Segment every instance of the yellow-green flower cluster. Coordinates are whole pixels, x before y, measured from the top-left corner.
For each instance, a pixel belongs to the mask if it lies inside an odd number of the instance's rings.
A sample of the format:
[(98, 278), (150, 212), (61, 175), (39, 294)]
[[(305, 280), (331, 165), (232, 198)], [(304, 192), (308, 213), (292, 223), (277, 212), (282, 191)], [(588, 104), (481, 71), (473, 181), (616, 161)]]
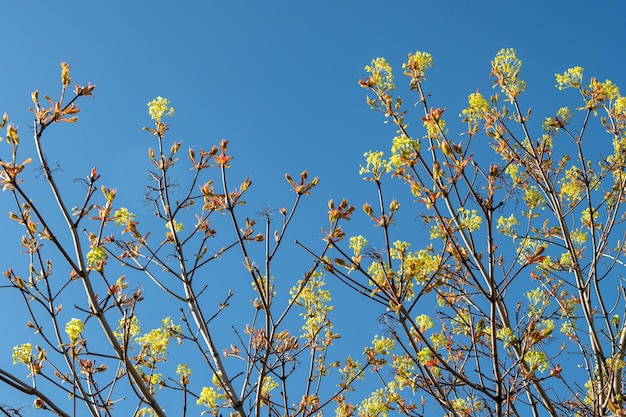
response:
[(536, 349), (527, 351), (524, 356), (524, 360), (528, 365), (531, 372), (537, 370), (543, 372), (547, 370), (548, 366), (547, 357), (545, 353)]
[(400, 135), (393, 138), (392, 143), (392, 154), (389, 160), (389, 164), (396, 170), (400, 169), (405, 164), (413, 165), (416, 157), (420, 150), (420, 142), (410, 138), (405, 135)]
[(90, 267), (98, 270), (101, 269), (104, 263), (108, 258), (107, 253), (105, 249), (99, 246), (92, 246), (90, 251), (87, 254), (87, 262)]
[(481, 93), (477, 91), (476, 93), (471, 93), (468, 97), (468, 107), (463, 110), (460, 116), (463, 117), (463, 121), (474, 124), (483, 119), (485, 115), (489, 112), (490, 108), (490, 104), (488, 100), (483, 97)]
[(441, 225), (439, 220), (437, 220), (436, 224), (432, 225), (430, 229), (429, 239), (431, 240), (440, 239), (444, 240), (447, 236), (445, 232), (445, 230)]
[(562, 323), (560, 330), (560, 332), (572, 339), (575, 337), (576, 333), (576, 329), (572, 321), (571, 320), (567, 320)]
[(569, 269), (573, 267), (573, 260), (570, 252), (565, 252), (561, 254), (559, 261), (561, 268), (565, 269)]
[(501, 216), (498, 218), (496, 227), (499, 232), (507, 236), (512, 236), (512, 237), (516, 236), (514, 226), (519, 225), (519, 223), (513, 213), (507, 217)]
[(620, 96), (620, 92), (618, 87), (610, 80), (606, 80), (603, 82), (598, 81), (594, 78), (592, 78), (589, 87), (593, 99), (603, 102), (612, 101), (618, 99)]
[(391, 398), (389, 398), (391, 393), (386, 390), (381, 388), (371, 393), (369, 397), (363, 400), (360, 405), (358, 414), (359, 416), (378, 417), (387, 417), (391, 409), (390, 403)]
[(460, 208), (457, 210), (458, 214), (458, 219), (460, 224), (460, 228), (467, 229), (471, 232), (473, 232), (480, 229), (480, 226), (482, 222), (482, 217), (478, 215), (477, 210), (468, 210), (464, 208)]
[(496, 78), (496, 82), (501, 88), (502, 92), (506, 94), (509, 100), (514, 100), (525, 88), (525, 82), (519, 78), (519, 73), (523, 62), (517, 58), (515, 49), (510, 48), (506, 48), (500, 50), (492, 62), (492, 75)]
[(367, 239), (365, 239), (362, 235), (358, 235), (358, 236), (351, 237), (349, 240), (349, 248), (353, 250), (355, 258), (356, 257), (360, 256), (361, 251), (367, 244)]
[(155, 387), (158, 385), (162, 387), (164, 382), (162, 373), (154, 373), (152, 372), (148, 375), (140, 371), (140, 374), (143, 374), (144, 378), (144, 379), (150, 386)]
[(72, 345), (73, 345), (79, 340), (81, 332), (84, 330), (84, 323), (80, 319), (76, 318), (72, 318), (66, 325), (65, 330), (69, 338)]
[(116, 226), (124, 225), (127, 224), (132, 221), (136, 218), (136, 215), (131, 212), (126, 208), (125, 207), (121, 207), (121, 208), (115, 211), (114, 213), (114, 217)]
[(593, 223), (592, 221), (591, 208), (587, 208), (582, 211), (580, 220), (583, 226), (588, 228), (591, 229), (593, 225), (596, 228), (601, 227), (601, 224), (596, 222), (596, 218), (597, 219), (599, 215), (598, 211), (593, 210)]
[(556, 80), (556, 87), (560, 90), (567, 88), (580, 88), (582, 81), (583, 72), (583, 68), (579, 66), (567, 69), (563, 74), (555, 74)]
[(152, 408), (146, 407), (142, 407), (137, 414), (137, 417), (156, 417), (156, 414)]
[(390, 287), (389, 278), (392, 273), (388, 266), (384, 265), (377, 261), (373, 261), (369, 266), (367, 272), (370, 277), (369, 285), (376, 288), (372, 291), (377, 292), (381, 289), (379, 288), (386, 289)]
[(424, 364), (432, 360), (432, 352), (431, 350), (427, 348), (423, 348), (418, 352), (417, 357), (418, 361), (422, 364)]
[(613, 103), (613, 108), (617, 115), (623, 116), (626, 112), (626, 97), (620, 97), (616, 99), (615, 99)]
[(187, 364), (178, 364), (177, 367), (176, 374), (179, 376), (186, 375), (190, 375), (192, 372), (190, 368), (189, 368)]
[(210, 387), (203, 387), (197, 401), (196, 400), (197, 405), (203, 405), (211, 409), (217, 409), (217, 402), (221, 397), (214, 388)]
[(393, 339), (385, 337), (379, 337), (377, 334), (372, 341), (372, 345), (376, 353), (382, 355), (389, 355), (395, 348), (395, 342)]
[(545, 201), (543, 195), (539, 191), (537, 186), (533, 186), (527, 187), (522, 198), (528, 207), (531, 211), (538, 207), (544, 208)]
[(468, 416), (472, 415), (476, 412), (485, 409), (483, 404), (480, 400), (473, 398), (469, 397), (467, 398), (457, 398), (450, 401), (453, 408), (459, 415), (464, 416)]
[(510, 346), (512, 342), (516, 340), (516, 337), (513, 331), (508, 327), (505, 327), (498, 329), (496, 334), (497, 338), (503, 342), (504, 343), (504, 347), (507, 348)]
[(364, 156), (366, 160), (366, 166), (361, 165), (360, 168), (359, 175), (367, 174), (371, 174), (372, 177), (367, 176), (363, 178), (366, 180), (370, 180), (379, 181), (383, 173), (391, 171), (392, 167), (384, 158), (384, 151), (369, 151), (364, 153), (363, 157)]
[(187, 385), (189, 384), (189, 376), (192, 372), (190, 368), (189, 368), (187, 364), (178, 364), (176, 371), (176, 373), (179, 377), (180, 384)]
[(174, 325), (170, 317), (168, 317), (162, 320), (163, 325), (162, 326), (147, 333), (142, 336), (136, 338), (135, 342), (142, 346), (142, 350), (150, 356), (153, 360), (158, 361), (165, 358), (170, 338), (175, 337), (180, 337), (182, 330), (179, 325)]
[(566, 106), (567, 107), (563, 107), (558, 110), (556, 115), (559, 119), (563, 125), (565, 125), (571, 123), (572, 119), (573, 119), (574, 115), (573, 111)]
[(296, 301), (296, 305), (300, 306), (305, 310), (300, 315), (305, 318), (305, 323), (302, 327), (302, 337), (312, 341), (322, 336), (319, 331), (325, 326), (333, 327), (327, 317), (328, 313), (334, 309), (334, 306), (330, 305), (331, 297), (330, 291), (325, 288), (325, 281), (320, 273), (315, 273), (306, 283), (305, 287), (301, 289), (302, 281), (300, 281), (289, 291), (292, 297), (297, 295)]
[(531, 238), (527, 236), (522, 239), (517, 249), (518, 259), (519, 264), (525, 265), (527, 261), (526, 257), (534, 254), (538, 254), (544, 251), (547, 247), (546, 243), (540, 240)]
[(421, 285), (425, 284), (440, 267), (441, 260), (441, 256), (437, 255), (433, 255), (424, 249), (414, 252), (407, 252), (403, 258), (401, 267), (404, 274), (408, 279), (414, 280)]
[(582, 246), (586, 242), (588, 238), (588, 234), (587, 233), (582, 231), (582, 230), (577, 229), (570, 232), (570, 236), (573, 243), (578, 246)]
[(436, 350), (448, 344), (448, 340), (443, 332), (439, 333), (434, 333), (429, 336), (431, 342), (434, 349)]
[(513, 181), (515, 185), (525, 184), (526, 180), (526, 174), (523, 170), (520, 174), (520, 164), (511, 163), (505, 168), (505, 172)]
[[(607, 162), (615, 164), (626, 164), (626, 136), (622, 135), (614, 135), (612, 142), (614, 152), (607, 157)], [(623, 171), (619, 170), (614, 170), (613, 175), (614, 181), (618, 184), (622, 184), (626, 176), (624, 175)]]
[(403, 355), (394, 355), (392, 364), (391, 364), (394, 371), (394, 381), (390, 382), (390, 385), (395, 382), (394, 386), (398, 386), (400, 390), (405, 387), (410, 387), (413, 391), (415, 388), (415, 375), (414, 371), (416, 367), (414, 360), (407, 354)]
[(529, 301), (528, 314), (529, 317), (537, 319), (540, 318), (543, 313), (550, 303), (550, 298), (544, 289), (538, 286), (537, 288), (526, 293), (526, 296)]
[(403, 64), (403, 69), (405, 70), (405, 74), (410, 77), (414, 80), (418, 80), (425, 77), (425, 71), (433, 66), (433, 61), (432, 55), (426, 52), (417, 51), (413, 54), (409, 53), (407, 62)]
[(119, 341), (123, 340), (125, 335), (129, 339), (133, 339), (140, 334), (141, 330), (140, 323), (139, 319), (135, 316), (129, 317), (123, 317), (118, 321), (118, 325), (117, 330), (113, 332), (115, 336)]
[(446, 127), (446, 123), (444, 119), (439, 119), (435, 121), (434, 119), (430, 118), (424, 118), (423, 125), (426, 129), (427, 133), (424, 137), (426, 139), (430, 138), (434, 139), (441, 138), (443, 139), (443, 135), (447, 134), (448, 130)]
[(261, 389), (261, 393), (262, 397), (267, 398), (269, 398), (270, 392), (275, 389), (279, 386), (277, 382), (271, 377), (270, 376), (266, 376), (263, 381), (263, 383)]
[(455, 317), (450, 322), (452, 330), (452, 333), (456, 334), (469, 335), (471, 326), (470, 327), (469, 313), (466, 311), (458, 311)]
[(184, 231), (184, 227), (182, 222), (179, 222), (174, 219), (170, 222), (171, 221), (167, 221), (165, 226), (166, 226), (167, 229), (172, 230), (172, 222), (174, 226), (174, 229), (177, 233), (182, 231), (183, 229)]
[(371, 65), (365, 66), (365, 70), (370, 73), (370, 79), (374, 86), (379, 89), (386, 92), (395, 89), (395, 85), (393, 81), (393, 75), (391, 67), (385, 58), (376, 58), (372, 60)]
[(20, 345), (14, 346), (12, 354), (13, 364), (20, 362), (26, 365), (30, 365), (33, 359), (32, 352), (32, 343), (26, 343)]
[(420, 315), (415, 318), (415, 324), (418, 329), (422, 333), (429, 329), (431, 329), (434, 325), (431, 319), (428, 315), (424, 314)]
[(173, 107), (169, 107), (170, 100), (164, 98), (159, 96), (147, 104), (150, 117), (157, 122), (161, 121), (162, 117), (169, 116), (174, 116), (175, 112)]
[[(567, 107), (562, 107), (556, 113), (555, 117), (551, 118), (547, 118), (543, 120), (542, 126), (543, 130), (549, 133), (556, 132), (563, 127), (571, 123), (574, 116), (573, 111)], [(549, 144), (551, 147), (551, 141)]]
[(561, 200), (565, 200), (570, 203), (574, 203), (578, 202), (581, 198), (581, 194), (584, 189), (584, 185), (581, 179), (581, 173), (578, 167), (573, 166), (567, 170), (566, 169), (565, 175), (559, 182), (561, 187), (559, 191), (559, 196)]
[(553, 331), (555, 327), (554, 321), (550, 319), (546, 319), (541, 321), (536, 325), (536, 331), (537, 329), (543, 338), (548, 337)]
[(402, 259), (406, 256), (407, 250), (411, 245), (409, 242), (397, 240), (393, 242), (393, 246), (390, 250), (390, 255), (391, 255), (393, 259)]

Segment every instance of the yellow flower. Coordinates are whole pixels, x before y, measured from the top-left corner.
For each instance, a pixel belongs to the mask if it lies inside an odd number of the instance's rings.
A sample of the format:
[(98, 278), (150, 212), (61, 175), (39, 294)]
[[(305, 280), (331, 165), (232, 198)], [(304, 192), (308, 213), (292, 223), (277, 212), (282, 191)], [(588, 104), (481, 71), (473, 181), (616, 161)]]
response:
[(97, 246), (92, 246), (90, 251), (87, 254), (87, 261), (89, 266), (99, 271), (108, 257), (107, 253), (104, 248)]
[(132, 221), (136, 218), (136, 215), (130, 212), (127, 208), (123, 207), (122, 207), (114, 212), (114, 217), (116, 226), (124, 225), (127, 224)]
[(547, 357), (545, 353), (537, 350), (529, 350), (524, 356), (524, 360), (528, 363), (531, 372), (537, 370), (544, 373), (548, 368)]
[(80, 337), (80, 333), (84, 330), (84, 325), (81, 320), (76, 318), (72, 318), (66, 325), (65, 330), (72, 344), (76, 343)]
[(555, 74), (557, 85), (556, 83), (556, 87), (561, 90), (572, 87), (576, 88), (581, 86), (583, 72), (583, 68), (579, 66), (575, 66), (577, 67), (570, 68), (562, 74)]
[(162, 117), (167, 116), (171, 116), (175, 115), (175, 111), (173, 107), (169, 107), (170, 102), (171, 101), (159, 96), (147, 104), (150, 117), (157, 122), (160, 122)]
[(371, 61), (371, 65), (365, 66), (365, 70), (371, 74), (369, 78), (373, 85), (384, 92), (395, 89), (395, 85), (393, 82), (393, 77), (392, 68), (384, 58), (376, 58)]
[(542, 209), (545, 204), (545, 201), (542, 195), (538, 190), (537, 186), (531, 186), (525, 190), (524, 194), (522, 198), (525, 202), (529, 209), (532, 210), (540, 206)]
[(142, 345), (145, 352), (147, 352), (154, 361), (159, 361), (165, 358), (169, 344), (169, 339), (175, 337), (180, 337), (182, 330), (179, 325), (175, 325), (168, 316), (166, 319), (162, 320), (163, 324), (160, 328), (154, 329), (140, 337), (135, 338), (136, 343)]
[(459, 415), (466, 416), (473, 415), (477, 411), (484, 409), (483, 403), (479, 400), (472, 397), (465, 398), (457, 398), (450, 401), (450, 403), (455, 411), (457, 411)]
[(507, 236), (514, 235), (515, 232), (513, 227), (520, 224), (512, 213), (509, 217), (505, 218), (504, 216), (500, 216), (497, 222), (497, 226), (496, 227), (500, 233), (507, 235)]
[(432, 55), (426, 52), (417, 51), (413, 54), (409, 54), (407, 62), (403, 65), (403, 69), (405, 69), (405, 75), (406, 75), (412, 78), (412, 84), (415, 84), (418, 79), (425, 78), (425, 71), (433, 66), (433, 61)]
[(592, 218), (591, 211), (588, 207), (582, 211), (580, 220), (583, 226), (588, 228), (591, 229), (594, 225), (596, 228), (601, 226), (601, 224), (597, 223), (596, 222), (597, 217), (598, 219), (599, 213), (598, 212), (594, 210), (593, 213), (593, 221)]
[(271, 377), (270, 376), (266, 376), (263, 381), (261, 392), (262, 397), (269, 398), (270, 394), (270, 392), (279, 386), (277, 382)]
[(211, 387), (203, 387), (199, 397), (197, 401), (196, 400), (197, 405), (203, 405), (207, 407), (212, 409), (216, 408), (219, 397), (218, 393)]
[(428, 315), (424, 314), (423, 314), (415, 318), (415, 323), (422, 333), (427, 330), (433, 327), (434, 325), (431, 319)]
[(188, 375), (192, 373), (191, 369), (189, 368), (187, 364), (179, 364), (177, 367), (176, 374), (180, 376), (181, 375), (186, 374)]
[(166, 226), (170, 231), (172, 228), (171, 224), (173, 221), (174, 226), (174, 230), (177, 232), (180, 232), (185, 229), (184, 228), (183, 223), (181, 223), (175, 220), (172, 220), (172, 222), (167, 221)]
[(137, 417), (152, 417), (156, 416), (156, 414), (152, 408), (146, 407), (142, 407), (144, 408), (140, 409), (137, 415)]
[(478, 215), (477, 210), (469, 210), (462, 208), (458, 208), (458, 216), (461, 228), (465, 228), (472, 232), (480, 229), (480, 226), (482, 222), (482, 217)]
[(302, 327), (302, 333), (301, 337), (314, 341), (325, 336), (320, 332), (323, 327), (327, 328), (332, 327), (332, 323), (328, 319), (328, 313), (334, 309), (334, 306), (330, 305), (332, 299), (330, 291), (325, 288), (326, 283), (321, 273), (315, 273), (302, 288), (303, 281), (301, 280), (293, 287), (290, 290), (290, 295), (296, 298), (294, 302), (304, 310), (300, 315), (305, 319), (305, 323)]
[(12, 356), (13, 360), (13, 364), (17, 364), (19, 362), (28, 365), (32, 362), (32, 347), (31, 343), (26, 343), (21, 345), (15, 346), (13, 348), (13, 352)]
[(592, 98), (598, 101), (613, 101), (619, 98), (620, 96), (619, 88), (609, 80), (605, 80), (605, 82), (600, 82), (593, 78), (592, 77), (589, 87), (590, 91), (591, 89)]
[(441, 134), (445, 135), (448, 131), (445, 120), (441, 119), (436, 119), (428, 117), (423, 119), (423, 126), (427, 129), (427, 134), (424, 138), (438, 138)]
[(529, 300), (528, 316), (532, 318), (539, 319), (542, 315), (545, 310), (550, 304), (550, 299), (545, 290), (540, 287), (538, 287), (533, 290), (529, 291), (525, 294), (527, 299)]
[(140, 334), (141, 330), (140, 323), (139, 319), (135, 316), (132, 316), (132, 318), (127, 317), (123, 317), (119, 320), (117, 329), (114, 333), (115, 337), (122, 341), (125, 334), (130, 339), (135, 337)]
[(432, 354), (431, 350), (427, 348), (424, 348), (418, 352), (417, 357), (418, 361), (423, 364), (431, 360), (432, 358)]
[(522, 64), (521, 60), (517, 58), (515, 49), (510, 48), (506, 48), (500, 50), (492, 62), (492, 70), (491, 75), (496, 78), (496, 82), (501, 88), (502, 92), (506, 94), (509, 100), (514, 100), (525, 88), (525, 82), (518, 77)]
[(618, 97), (614, 102), (614, 108), (615, 112), (619, 115), (623, 115), (626, 111), (626, 97)]
[(187, 364), (179, 364), (177, 367), (176, 373), (180, 378), (180, 382), (185, 385), (189, 385), (189, 376), (192, 372), (190, 368), (189, 368)]
[(433, 346), (435, 350), (441, 347), (446, 345), (448, 341), (445, 334), (441, 333), (434, 333), (429, 337)]
[(392, 154), (389, 161), (389, 165), (394, 168), (398, 169), (408, 162), (411, 165), (413, 165), (420, 150), (420, 144), (419, 142), (404, 135), (399, 135), (392, 139)]
[(364, 153), (364, 157), (366, 158), (366, 166), (361, 165), (359, 173), (361, 175), (368, 173), (372, 174), (374, 177), (364, 177), (365, 180), (370, 180), (379, 181), (383, 173), (391, 171), (391, 166), (384, 158), (384, 151), (369, 151)]
[(515, 339), (516, 341), (516, 337), (512, 330), (508, 327), (505, 327), (498, 329), (496, 335), (498, 339), (504, 342), (504, 348), (508, 348)]
[(370, 394), (370, 396), (362, 401), (359, 407), (358, 416), (368, 416), (387, 417), (391, 409), (385, 390), (379, 389)]
[(476, 93), (473, 93), (468, 96), (468, 107), (462, 111), (461, 116), (465, 116), (464, 121), (471, 122), (476, 122), (482, 119), (487, 112), (489, 111), (490, 107), (490, 103), (483, 97), (481, 93), (477, 91)]
[(376, 335), (372, 342), (374, 349), (378, 354), (385, 355), (389, 355), (391, 351), (395, 350), (395, 344), (394, 340), (386, 337), (380, 337)]
[(350, 238), (349, 241), (349, 249), (353, 249), (355, 258), (359, 256), (363, 247), (367, 244), (367, 241), (363, 236), (359, 235), (360, 236), (355, 236)]
[(573, 166), (567, 170), (564, 177), (560, 179), (559, 184), (560, 184), (559, 197), (563, 200), (573, 203), (577, 202), (581, 199), (584, 189), (584, 185), (581, 180), (582, 174), (577, 166)]

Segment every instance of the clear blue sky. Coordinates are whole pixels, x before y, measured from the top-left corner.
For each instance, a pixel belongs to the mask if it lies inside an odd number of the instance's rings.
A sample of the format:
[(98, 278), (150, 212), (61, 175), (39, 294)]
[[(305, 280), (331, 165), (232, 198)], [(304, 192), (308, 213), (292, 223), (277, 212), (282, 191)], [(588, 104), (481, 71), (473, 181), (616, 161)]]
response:
[[(184, 146), (209, 147), (224, 138), (230, 140), (236, 179), (252, 173), (251, 212), (289, 204), (289, 192), (282, 174), (306, 169), (320, 178), (320, 185), (301, 212), (293, 236), (314, 243), (326, 221), (326, 200), (347, 197), (358, 206), (376, 196), (358, 177), (363, 152), (372, 149), (388, 150), (395, 130), (383, 124), (383, 117), (370, 111), (357, 81), (365, 76), (363, 68), (374, 57), (385, 56), (396, 69), (397, 85), (405, 83), (399, 67), (410, 51), (428, 51), (435, 57), (426, 86), (436, 107), (445, 107), (449, 119), (465, 107), (467, 95), (477, 89), (490, 92), (490, 61), (500, 48), (515, 47), (524, 64), (521, 76), (529, 86), (522, 99), (541, 119), (560, 106), (553, 75), (577, 64), (585, 68), (585, 75), (611, 79), (626, 90), (626, 40), (625, 5), (621, 0), (550, 2), (536, 0), (521, 2), (484, 1), (319, 1), (315, 2), (209, 1), (183, 2), (145, 1), (120, 1), (4, 2), (2, 12), (0, 113), (6, 111), (12, 121), (19, 125), (23, 143), (28, 141), (31, 118), (28, 109), (32, 90), (55, 97), (59, 87), (60, 61), (69, 62), (74, 82), (96, 84), (95, 100), (82, 100), (79, 125), (54, 127), (45, 138), (49, 160), (58, 161), (67, 191), (78, 199), (82, 188), (71, 180), (85, 176), (94, 164), (102, 174), (102, 182), (119, 190), (119, 199), (136, 212), (144, 211), (141, 199), (146, 176), (146, 149), (153, 139), (140, 129), (150, 123), (145, 104), (158, 95), (169, 98), (176, 111), (170, 138), (184, 140)], [(15, 335), (26, 337), (21, 301), (0, 290), (0, 336), (0, 363), (14, 371), (10, 358)], [(15, 228), (4, 214), (12, 208), (7, 194), (0, 196), (1, 272), (26, 260), (16, 261)], [(338, 308), (336, 321), (351, 324), (348, 336), (367, 341), (378, 331), (375, 322), (351, 323), (340, 318), (350, 310)], [(0, 385), (0, 403), (10, 403), (13, 397)], [(296, 264), (291, 270), (295, 278), (304, 270)], [(401, 90), (409, 107), (414, 97)], [(0, 156), (8, 157), (6, 145), (1, 143)], [(379, 312), (368, 312), (373, 319)]]

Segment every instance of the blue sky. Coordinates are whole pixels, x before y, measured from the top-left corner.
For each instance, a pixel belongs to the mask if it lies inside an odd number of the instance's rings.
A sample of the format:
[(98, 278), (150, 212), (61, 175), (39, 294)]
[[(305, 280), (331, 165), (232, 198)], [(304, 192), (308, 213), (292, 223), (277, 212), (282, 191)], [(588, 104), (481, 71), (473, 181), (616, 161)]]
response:
[[(136, 212), (145, 211), (142, 201), (147, 166), (146, 149), (153, 139), (140, 128), (150, 124), (145, 103), (157, 96), (168, 97), (176, 110), (170, 137), (184, 141), (183, 147), (208, 148), (226, 137), (235, 156), (233, 175), (238, 180), (251, 173), (254, 184), (249, 198), (251, 212), (290, 204), (289, 188), (282, 178), (285, 171), (296, 175), (303, 169), (320, 178), (320, 186), (304, 204), (292, 236), (316, 244), (320, 226), (326, 226), (326, 202), (347, 197), (358, 206), (375, 198), (373, 190), (357, 176), (363, 153), (371, 149), (388, 150), (394, 130), (368, 108), (357, 80), (365, 76), (363, 68), (374, 57), (385, 56), (396, 69), (396, 84), (403, 84), (400, 66), (410, 51), (428, 51), (435, 59), (426, 84), (434, 106), (445, 107), (450, 120), (465, 107), (467, 95), (476, 90), (491, 92), (490, 61), (500, 48), (514, 47), (524, 63), (522, 75), (529, 87), (521, 102), (532, 107), (539, 120), (559, 107), (559, 93), (554, 87), (554, 74), (577, 64), (585, 68), (586, 75), (611, 80), (626, 89), (626, 24), (623, 18), (626, 6), (619, 0), (551, 2), (533, 0), (524, 2), (480, 1), (400, 1), (387, 4), (379, 1), (255, 2), (251, 1), (213, 2), (116, 1), (104, 2), (6, 2), (3, 7), (0, 107), (20, 128), (23, 142), (28, 142), (30, 93), (36, 89), (55, 98), (59, 88), (59, 62), (68, 61), (75, 82), (96, 84), (95, 100), (83, 100), (77, 126), (57, 126), (45, 137), (48, 159), (59, 162), (64, 189), (79, 202), (81, 187), (72, 180), (84, 176), (96, 164), (105, 184), (118, 189), (120, 199)], [(28, 336), (20, 316), (21, 302), (0, 291), (0, 316), (12, 319), (0, 322), (0, 334)], [(0, 271), (16, 265), (15, 227), (0, 213), (0, 230), (8, 231), (1, 243)], [(377, 331), (375, 322), (349, 323), (355, 332), (349, 336), (368, 341)], [(12, 340), (0, 340), (0, 367), (10, 367)], [(2, 213), (11, 210), (8, 195), (0, 196)], [(0, 385), (0, 403), (10, 402), (7, 390)], [(409, 107), (414, 97), (399, 87)], [(337, 321), (351, 312), (338, 307)], [(0, 156), (7, 158), (5, 143), (1, 143)], [(303, 268), (289, 266), (296, 276)], [(44, 185), (35, 178), (33, 190)], [(373, 319), (379, 312), (368, 312)]]

